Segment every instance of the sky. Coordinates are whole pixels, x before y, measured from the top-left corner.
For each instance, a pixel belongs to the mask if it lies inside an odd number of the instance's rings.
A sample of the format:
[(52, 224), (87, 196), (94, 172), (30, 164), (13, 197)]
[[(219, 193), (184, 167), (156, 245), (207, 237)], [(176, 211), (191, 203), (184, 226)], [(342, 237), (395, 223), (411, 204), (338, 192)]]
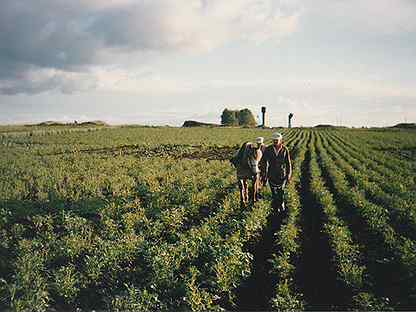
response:
[(270, 126), (286, 126), (288, 113), (294, 113), (293, 126), (311, 126), (319, 124), (354, 126), (388, 126), (403, 122), (416, 122), (416, 0), (70, 0), (1, 0), (0, 5), (0, 124), (35, 123), (48, 120), (67, 122), (93, 120), (103, 120), (111, 124), (181, 125), (185, 120), (220, 123), (221, 110), (250, 108), (257, 117), (262, 105), (267, 107), (267, 121)]

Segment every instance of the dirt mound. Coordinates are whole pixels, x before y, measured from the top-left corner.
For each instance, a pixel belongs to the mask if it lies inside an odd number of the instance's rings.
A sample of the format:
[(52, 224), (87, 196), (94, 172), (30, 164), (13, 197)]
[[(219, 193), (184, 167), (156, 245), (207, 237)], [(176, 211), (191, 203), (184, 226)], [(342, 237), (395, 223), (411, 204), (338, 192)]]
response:
[(36, 125), (40, 126), (64, 126), (65, 124), (61, 122), (51, 121), (44, 121), (46, 122), (42, 122)]
[(329, 124), (318, 124), (320, 125), (316, 125), (315, 128), (336, 128), (336, 126)]
[(392, 128), (409, 129), (416, 129), (416, 123), (398, 123), (400, 124), (395, 124), (397, 125), (390, 127)]
[(77, 122), (76, 121), (72, 123), (66, 123), (54, 121), (47, 121), (37, 124), (37, 126), (108, 126), (108, 124), (102, 121), (98, 120), (97, 121)]
[(343, 126), (336, 126), (329, 124), (321, 124), (317, 125), (313, 128), (317, 128), (320, 129), (318, 128), (331, 129), (344, 129), (347, 127)]
[(205, 123), (191, 120), (186, 120), (182, 126), (183, 127), (218, 127), (221, 125), (209, 123)]
[(80, 123), (77, 125), (84, 126), (108, 126), (108, 124), (102, 121), (98, 120), (96, 121), (89, 121)]

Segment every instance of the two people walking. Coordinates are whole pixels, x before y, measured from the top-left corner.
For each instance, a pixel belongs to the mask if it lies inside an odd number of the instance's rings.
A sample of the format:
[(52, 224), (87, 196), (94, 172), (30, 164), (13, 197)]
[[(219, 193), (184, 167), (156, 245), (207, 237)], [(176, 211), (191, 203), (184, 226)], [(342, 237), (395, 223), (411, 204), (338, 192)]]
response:
[[(272, 207), (278, 211), (285, 211), (284, 195), (286, 186), (290, 182), (292, 174), (292, 165), (289, 151), (283, 143), (283, 137), (281, 133), (276, 132), (272, 134), (272, 145), (266, 146), (262, 137), (257, 137), (255, 143), (248, 142), (243, 144), (232, 162), (236, 166), (237, 176), (240, 192), (240, 201), (242, 205), (246, 205), (250, 202), (255, 202), (261, 197), (260, 192), (261, 188), (268, 182), (272, 193)], [(251, 192), (249, 192), (248, 181), (252, 182)]]

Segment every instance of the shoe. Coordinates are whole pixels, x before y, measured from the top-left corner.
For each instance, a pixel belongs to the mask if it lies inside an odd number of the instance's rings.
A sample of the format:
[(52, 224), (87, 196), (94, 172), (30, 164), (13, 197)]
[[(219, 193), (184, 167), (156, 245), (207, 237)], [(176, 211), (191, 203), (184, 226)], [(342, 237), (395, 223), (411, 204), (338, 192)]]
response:
[(286, 210), (285, 204), (283, 202), (282, 204), (278, 209), (277, 207), (277, 212), (280, 213), (284, 213)]

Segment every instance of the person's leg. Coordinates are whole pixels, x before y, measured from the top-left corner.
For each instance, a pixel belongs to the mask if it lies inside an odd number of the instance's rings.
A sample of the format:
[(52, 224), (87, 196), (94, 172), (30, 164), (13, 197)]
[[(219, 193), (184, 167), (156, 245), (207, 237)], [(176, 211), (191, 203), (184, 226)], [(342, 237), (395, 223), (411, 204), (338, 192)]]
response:
[(239, 189), (240, 193), (240, 205), (245, 205), (245, 201), (244, 188), (244, 184), (243, 179), (239, 179), (238, 182)]
[(263, 185), (260, 178), (258, 178), (257, 181), (256, 197), (257, 200), (261, 200), (262, 198), (261, 190), (262, 190)]
[(270, 186), (272, 194), (272, 205), (273, 209), (274, 209), (280, 212), (280, 211), (284, 210), (283, 197), (283, 190), (281, 186), (270, 183)]
[(243, 185), (244, 201), (245, 205), (249, 204), (248, 203), (249, 198), (248, 193), (248, 183), (247, 179), (243, 179)]
[(276, 205), (277, 199), (277, 187), (271, 183), (269, 183), (270, 189), (271, 189), (272, 197), (272, 207), (273, 209), (277, 209)]
[(277, 204), (278, 210), (279, 212), (283, 212), (285, 210), (284, 197), (284, 190), (281, 186), (278, 190), (278, 200)]
[(257, 201), (257, 197), (258, 181), (258, 177), (257, 175), (252, 178), (252, 186), (251, 199), (253, 202), (253, 203)]

